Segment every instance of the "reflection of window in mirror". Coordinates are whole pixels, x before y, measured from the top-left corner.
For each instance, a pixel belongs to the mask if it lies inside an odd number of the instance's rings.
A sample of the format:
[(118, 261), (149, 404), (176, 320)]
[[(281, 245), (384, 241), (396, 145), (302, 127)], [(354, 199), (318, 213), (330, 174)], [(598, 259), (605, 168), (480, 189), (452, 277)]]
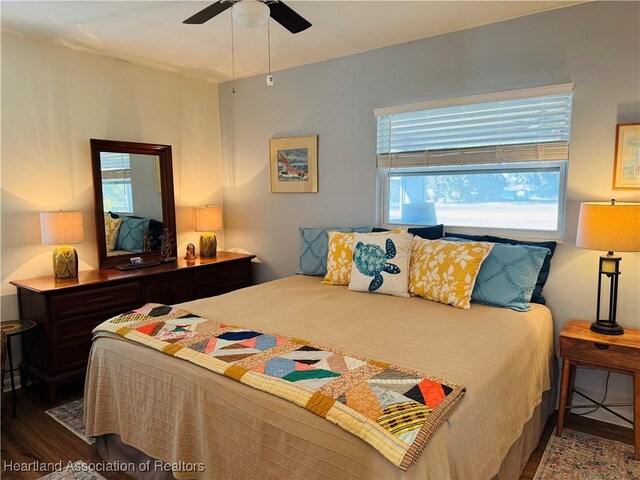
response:
[(133, 213), (134, 211), (131, 176), (131, 168), (130, 155), (126, 153), (120, 153), (100, 152), (102, 177), (103, 202), (104, 212)]

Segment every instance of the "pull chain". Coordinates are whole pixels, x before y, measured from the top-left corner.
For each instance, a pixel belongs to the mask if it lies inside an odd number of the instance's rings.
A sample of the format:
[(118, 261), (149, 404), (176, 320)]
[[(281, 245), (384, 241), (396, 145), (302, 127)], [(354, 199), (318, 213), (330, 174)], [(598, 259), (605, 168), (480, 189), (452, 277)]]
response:
[(232, 93), (234, 94), (236, 93), (235, 88), (235, 61), (234, 56), (235, 52), (234, 45), (234, 24), (233, 17), (232, 15), (230, 16), (231, 20), (231, 35), (232, 65)]
[(268, 87), (272, 87), (273, 85), (273, 78), (271, 74), (271, 53), (270, 32), (270, 20), (268, 17), (267, 22), (268, 44), (268, 74), (266, 78), (266, 82)]

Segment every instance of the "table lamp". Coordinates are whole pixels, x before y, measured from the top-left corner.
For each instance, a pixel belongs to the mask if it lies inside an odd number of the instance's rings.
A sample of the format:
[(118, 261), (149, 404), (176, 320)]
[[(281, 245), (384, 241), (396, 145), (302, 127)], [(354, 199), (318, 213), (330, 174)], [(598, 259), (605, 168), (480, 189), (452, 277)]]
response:
[[(591, 330), (599, 333), (611, 335), (619, 335), (624, 333), (623, 328), (616, 321), (617, 296), (621, 257), (615, 256), (613, 252), (640, 252), (640, 203), (617, 203), (614, 199), (609, 202), (581, 202), (576, 242), (577, 247), (593, 250), (608, 251), (607, 256), (600, 256), (598, 281), (596, 322), (591, 324)], [(602, 279), (603, 275), (610, 278), (609, 310), (608, 319), (600, 319)]]
[(67, 244), (80, 243), (84, 241), (83, 220), (82, 212), (58, 211), (60, 212), (40, 212), (41, 241), (43, 245), (58, 245), (53, 251), (53, 269), (55, 278), (61, 279), (68, 278), (75, 278), (78, 274), (78, 258), (76, 250)]
[(201, 232), (205, 232), (200, 237), (200, 257), (215, 257), (217, 249), (217, 240), (213, 230), (223, 230), (223, 222), (222, 207), (218, 206), (205, 206), (195, 208), (195, 223), (196, 231)]

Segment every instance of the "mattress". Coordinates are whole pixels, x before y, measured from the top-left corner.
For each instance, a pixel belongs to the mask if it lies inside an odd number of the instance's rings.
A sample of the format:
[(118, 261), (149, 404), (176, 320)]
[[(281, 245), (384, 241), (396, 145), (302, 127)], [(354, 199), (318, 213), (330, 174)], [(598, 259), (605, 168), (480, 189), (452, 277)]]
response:
[(468, 389), (465, 398), (433, 437), (418, 460), (405, 473), (393, 465), (369, 445), (335, 425), (295, 405), (173, 357), (121, 339), (102, 337), (94, 339), (85, 388), (85, 416), (88, 435), (117, 434), (122, 441), (151, 457), (175, 464), (183, 470), (174, 472), (175, 478), (382, 479), (492, 478), (551, 384), (549, 364), (553, 355), (553, 325), (550, 311), (543, 305), (535, 305), (526, 313), (473, 304), (471, 310), (463, 310), (417, 298), (403, 298), (353, 292), (343, 287), (321, 285), (319, 278), (299, 276), (274, 281), (220, 296), (182, 304), (178, 307), (218, 321), (294, 336), (381, 361), (398, 364), (464, 385)]

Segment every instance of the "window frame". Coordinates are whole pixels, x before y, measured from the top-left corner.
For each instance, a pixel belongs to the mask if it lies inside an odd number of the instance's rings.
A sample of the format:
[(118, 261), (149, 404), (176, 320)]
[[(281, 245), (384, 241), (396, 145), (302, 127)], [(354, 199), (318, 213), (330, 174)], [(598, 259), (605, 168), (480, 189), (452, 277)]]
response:
[(558, 216), (557, 230), (520, 229), (511, 229), (488, 227), (454, 226), (444, 225), (447, 232), (479, 235), (486, 234), (497, 236), (515, 237), (521, 239), (536, 239), (562, 240), (564, 236), (566, 209), (567, 172), (568, 160), (557, 160), (555, 161), (546, 161), (465, 165), (461, 166), (439, 166), (392, 168), (377, 168), (377, 202), (376, 215), (378, 224), (385, 228), (396, 228), (400, 226), (419, 227), (425, 225), (412, 225), (388, 222), (389, 208), (388, 204), (389, 194), (389, 177), (395, 175), (419, 175), (439, 173), (463, 174), (467, 173), (484, 172), (502, 173), (511, 171), (520, 172), (531, 172), (555, 170), (559, 170)]
[[(131, 207), (131, 211), (122, 211), (116, 210), (112, 212), (114, 213), (130, 215), (134, 214), (132, 184), (131, 177), (122, 177), (124, 178), (104, 179), (102, 180), (103, 184), (122, 185), (128, 190), (126, 197), (128, 201), (129, 206)], [(106, 204), (107, 197), (105, 197), (105, 192), (103, 187), (103, 204)]]

